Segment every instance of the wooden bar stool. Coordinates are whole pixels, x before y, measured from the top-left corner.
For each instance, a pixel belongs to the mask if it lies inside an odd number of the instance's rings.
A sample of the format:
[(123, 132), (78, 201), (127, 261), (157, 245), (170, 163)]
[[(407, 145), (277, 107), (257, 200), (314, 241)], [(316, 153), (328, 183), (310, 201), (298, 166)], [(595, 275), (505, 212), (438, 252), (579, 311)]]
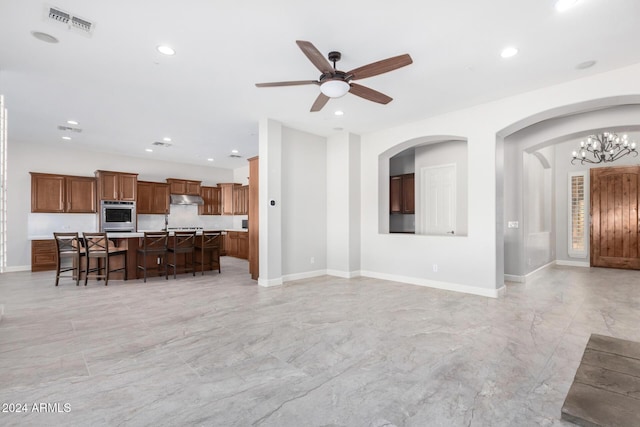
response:
[[(87, 284), (90, 273), (95, 273), (95, 278), (99, 280), (104, 278), (107, 287), (110, 274), (113, 272), (124, 271), (125, 280), (127, 280), (127, 250), (113, 247), (111, 242), (107, 239), (107, 233), (101, 232), (84, 232), (83, 235), (87, 260), (87, 265), (85, 279), (85, 287)], [(123, 256), (124, 260), (124, 267), (113, 269), (110, 268), (110, 259), (114, 256)], [(97, 263), (95, 267), (91, 267), (90, 263), (92, 259), (96, 259)]]
[[(201, 266), (201, 274), (204, 275), (204, 269), (206, 265), (213, 270), (217, 267), (218, 272), (221, 273), (220, 258), (220, 249), (222, 237), (222, 231), (218, 230), (211, 230), (207, 231), (203, 231), (201, 238), (196, 240), (196, 245), (195, 247), (196, 251), (200, 252), (200, 260), (195, 262)], [(207, 262), (204, 261), (206, 256)]]
[[(53, 232), (56, 243), (57, 251), (57, 264), (55, 286), (58, 286), (60, 277), (68, 277), (76, 280), (76, 285), (79, 286), (80, 277), (84, 270), (82, 266), (82, 260), (85, 255), (85, 250), (82, 246), (81, 241), (77, 232), (61, 232), (63, 233)], [(71, 265), (62, 265), (65, 259), (71, 260)], [(70, 276), (63, 276), (62, 273), (72, 272)]]
[[(153, 255), (161, 257), (164, 270), (165, 279), (168, 279), (168, 270), (166, 261), (168, 233), (164, 231), (162, 232), (144, 232), (142, 247), (137, 250), (138, 258), (138, 263), (137, 268), (143, 270), (144, 281), (146, 284), (148, 266), (147, 265), (147, 255)], [(156, 262), (154, 262), (154, 266), (157, 266)], [(142, 256), (142, 262), (140, 259)]]
[[(171, 267), (173, 270), (174, 279), (176, 279), (177, 261), (177, 254), (185, 254), (190, 254), (189, 258), (191, 262), (190, 269), (195, 277), (195, 262), (194, 251), (196, 239), (196, 231), (174, 231), (172, 244), (169, 245), (167, 249), (169, 253), (173, 253), (173, 263), (168, 263), (166, 267)], [(185, 255), (185, 273), (187, 270), (187, 256)]]

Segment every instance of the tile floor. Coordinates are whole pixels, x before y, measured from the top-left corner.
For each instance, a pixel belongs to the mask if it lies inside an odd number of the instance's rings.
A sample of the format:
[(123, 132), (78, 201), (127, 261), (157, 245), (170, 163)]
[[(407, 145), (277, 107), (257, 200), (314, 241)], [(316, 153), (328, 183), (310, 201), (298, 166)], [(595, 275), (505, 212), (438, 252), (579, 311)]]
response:
[[(106, 288), (97, 282), (79, 288), (68, 279), (55, 289), (53, 273), (9, 273), (0, 275), (0, 304), (4, 309), (0, 331), (0, 425), (131, 426), (511, 426), (561, 426), (560, 410), (591, 332), (640, 341), (640, 271), (554, 267), (541, 271), (528, 284), (510, 284), (504, 298), (493, 299), (365, 278), (347, 279), (323, 277), (295, 282), (276, 288), (260, 288), (248, 278), (246, 262), (224, 257), (222, 274), (143, 281), (113, 282)], [(16, 403), (27, 412), (16, 413)]]

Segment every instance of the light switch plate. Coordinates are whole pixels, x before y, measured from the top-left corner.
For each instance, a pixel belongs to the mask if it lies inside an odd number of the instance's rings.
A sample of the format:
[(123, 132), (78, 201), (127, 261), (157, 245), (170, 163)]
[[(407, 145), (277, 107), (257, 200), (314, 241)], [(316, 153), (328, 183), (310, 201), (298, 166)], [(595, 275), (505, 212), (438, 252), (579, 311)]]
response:
[(512, 228), (516, 229), (519, 228), (519, 222), (517, 221), (508, 221), (508, 228)]

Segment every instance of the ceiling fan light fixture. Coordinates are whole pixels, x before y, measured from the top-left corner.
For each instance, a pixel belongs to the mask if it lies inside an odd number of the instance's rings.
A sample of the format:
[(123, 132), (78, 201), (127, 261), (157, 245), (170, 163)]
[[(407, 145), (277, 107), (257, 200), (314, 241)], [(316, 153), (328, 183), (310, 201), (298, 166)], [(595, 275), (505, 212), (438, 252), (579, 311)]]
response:
[(327, 80), (321, 84), (320, 89), (323, 94), (330, 98), (338, 98), (343, 96), (350, 91), (350, 85), (346, 82), (342, 80)]

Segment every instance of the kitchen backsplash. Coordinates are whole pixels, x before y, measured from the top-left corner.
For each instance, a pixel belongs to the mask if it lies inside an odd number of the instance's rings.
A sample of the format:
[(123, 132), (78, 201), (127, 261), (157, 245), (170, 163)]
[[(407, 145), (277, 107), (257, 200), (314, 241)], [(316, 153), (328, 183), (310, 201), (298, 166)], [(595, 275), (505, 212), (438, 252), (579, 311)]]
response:
[(98, 224), (97, 214), (69, 214), (47, 213), (30, 213), (28, 217), (28, 237), (39, 236), (44, 237), (49, 236), (53, 238), (53, 232), (97, 232)]
[[(195, 205), (171, 205), (168, 217), (168, 227), (172, 228), (185, 227), (202, 227), (206, 229), (229, 229), (234, 228), (234, 216), (220, 216), (198, 215), (198, 207)], [(164, 215), (138, 215), (138, 230), (160, 230), (164, 228), (165, 219)]]

